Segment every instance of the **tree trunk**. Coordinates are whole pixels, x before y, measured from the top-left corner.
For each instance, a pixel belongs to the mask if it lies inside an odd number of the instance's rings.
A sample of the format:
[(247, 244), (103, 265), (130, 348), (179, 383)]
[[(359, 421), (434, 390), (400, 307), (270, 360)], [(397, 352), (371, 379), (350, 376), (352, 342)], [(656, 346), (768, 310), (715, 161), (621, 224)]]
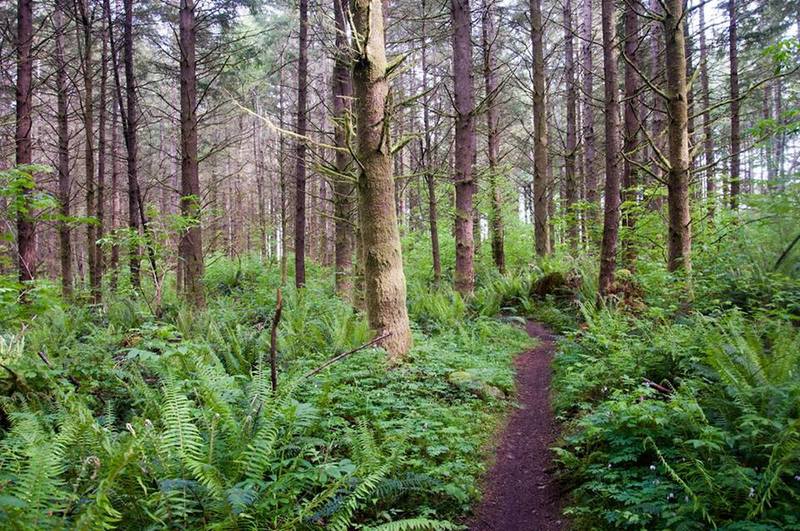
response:
[(299, 5), (300, 12), (298, 72), (296, 132), (301, 138), (296, 141), (295, 201), (295, 284), (298, 289), (305, 285), (305, 243), (306, 221), (305, 203), (306, 197), (306, 146), (304, 138), (307, 133), (307, 118), (306, 114), (307, 101), (308, 39), (308, 0), (300, 0)]
[(353, 70), (353, 80), (356, 105), (356, 127), (358, 138), (358, 164), (360, 168), (358, 182), (361, 234), (363, 241), (367, 311), (370, 326), (380, 335), (392, 334), (382, 342), (392, 360), (399, 360), (409, 351), (412, 341), (406, 305), (406, 289), (399, 233), (394, 205), (394, 189), (390, 148), (387, 101), (388, 95), (387, 66), (385, 54), (382, 7), (380, 0), (353, 0), (352, 5), (356, 57)]
[(536, 252), (540, 257), (551, 253), (550, 237), (550, 231), (548, 219), (548, 201), (549, 197), (548, 174), (549, 161), (547, 127), (547, 114), (545, 104), (545, 90), (543, 28), (541, 8), (541, 0), (530, 0), (531, 35), (533, 58), (533, 97), (534, 145), (534, 175), (533, 179), (534, 193), (534, 227)]
[[(435, 173), (433, 169), (432, 134), (430, 123), (430, 95), (425, 93), (423, 103), (424, 152), (425, 178), (428, 194), (428, 209), (434, 280), (434, 284), (439, 285), (441, 278), (441, 263), (438, 233), (438, 220), (435, 178)], [(427, 39), (426, 24), (427, 16), (425, 10), (425, 0), (422, 0), (422, 29), (421, 62), (423, 91), (428, 91)]]
[(73, 294), (72, 275), (71, 231), (68, 221), (71, 207), (70, 187), (69, 140), (68, 105), (67, 88), (68, 80), (64, 52), (64, 39), (65, 27), (63, 7), (57, 4), (54, 14), (56, 78), (57, 100), (58, 172), (58, 184), (60, 208), (59, 212), (62, 218), (58, 222), (58, 228), (60, 248), (61, 282), (63, 298), (69, 299)]
[[(656, 150), (664, 154), (665, 149), (664, 142), (664, 123), (666, 116), (665, 103), (661, 94), (653, 92), (652, 109), (650, 115), (650, 135), (653, 142), (651, 157), (655, 162), (657, 157)], [(656, 23), (650, 26), (650, 80), (655, 85), (660, 87), (663, 83), (663, 76), (662, 67), (664, 59), (662, 52), (663, 37), (661, 24)], [(653, 175), (649, 180), (649, 187), (653, 190), (655, 197), (648, 201), (648, 209), (652, 211), (660, 211), (663, 204), (661, 192), (663, 178), (662, 173), (662, 165), (656, 162), (652, 166)], [(649, 11), (659, 17), (663, 15), (662, 0), (650, 0)]]
[(704, 144), (704, 159), (706, 179), (706, 190), (707, 212), (708, 218), (712, 223), (715, 214), (716, 196), (716, 184), (714, 150), (714, 143), (711, 126), (710, 97), (708, 66), (708, 52), (705, 31), (705, 4), (701, 4), (699, 8), (700, 69), (701, 97)]
[(590, 210), (586, 213), (590, 221), (587, 225), (587, 229), (596, 224), (599, 218), (599, 207), (597, 173), (595, 166), (596, 149), (595, 144), (594, 121), (594, 104), (592, 100), (593, 88), (593, 57), (592, 53), (593, 25), (593, 20), (592, 0), (582, 0), (582, 10), (580, 30), (580, 39), (582, 43), (581, 61), (583, 74), (582, 85), (583, 100), (582, 107), (583, 128), (582, 132), (584, 148), (583, 153), (583, 167), (585, 192), (586, 200)]
[(616, 15), (613, 0), (602, 0), (602, 20), (605, 106), (604, 113), (605, 121), (606, 165), (605, 202), (600, 268), (599, 291), (601, 298), (609, 295), (613, 288), (620, 215), (620, 182), (619, 161), (620, 157), (619, 116), (618, 71), (616, 51)]
[(669, 220), (668, 249), (668, 271), (682, 270), (688, 274), (691, 270), (691, 215), (689, 207), (689, 143), (686, 62), (683, 24), (684, 23), (683, 0), (668, 0), (665, 4), (665, 10), (663, 22), (665, 45), (668, 106), (668, 158), (670, 163), (668, 178), (668, 216)]
[(184, 271), (183, 285), (185, 298), (191, 304), (202, 308), (205, 303), (202, 281), (204, 268), (200, 217), (201, 213), (201, 195), (198, 168), (197, 145), (197, 115), (196, 42), (195, 7), (194, 0), (181, 0), (179, 17), (180, 59), (180, 95), (181, 147), (181, 213), (187, 226), (181, 234), (180, 249), (180, 258), (183, 263)]
[[(17, 72), (16, 95), (16, 127), (15, 131), (16, 149), (16, 166), (32, 164), (32, 143), (31, 139), (32, 117), (32, 65), (31, 48), (33, 36), (33, 25), (32, 0), (18, 0), (17, 23)], [(36, 277), (37, 256), (34, 218), (29, 197), (31, 191), (26, 189), (23, 193), (22, 203), (17, 215), (17, 234), (19, 279), (23, 282), (31, 281)]]
[(336, 151), (335, 158), (336, 169), (339, 174), (334, 183), (333, 191), (335, 226), (335, 288), (338, 295), (346, 300), (352, 300), (353, 281), (353, 254), (354, 250), (353, 211), (354, 185), (350, 178), (351, 170), (351, 156), (343, 151), (349, 143), (346, 132), (350, 130), (347, 124), (351, 117), (352, 84), (350, 74), (349, 46), (347, 42), (347, 25), (345, 17), (346, 10), (342, 0), (333, 0), (336, 30), (336, 53), (333, 71), (333, 104), (335, 145), (343, 150)]
[(731, 100), (730, 113), (730, 132), (731, 138), (730, 143), (731, 157), (730, 180), (730, 208), (734, 210), (738, 209), (738, 205), (740, 189), (740, 170), (741, 166), (740, 157), (741, 146), (740, 127), (740, 112), (738, 63), (736, 5), (735, 0), (728, 0), (729, 24), (729, 49), (730, 71), (730, 96)]
[(565, 35), (565, 71), (566, 93), (566, 116), (567, 124), (564, 167), (565, 179), (565, 202), (568, 224), (567, 233), (572, 253), (577, 253), (578, 247), (579, 221), (575, 205), (578, 200), (578, 188), (576, 176), (577, 126), (577, 100), (572, 20), (572, 5), (571, 0), (565, 0), (563, 12)]
[[(111, 172), (111, 210), (110, 228), (113, 234), (118, 227), (120, 216), (119, 180), (118, 157), (118, 126), (119, 104), (118, 99), (112, 97), (111, 149), (110, 154), (112, 167)], [(110, 262), (111, 272), (110, 286), (114, 291), (117, 286), (119, 262), (119, 247), (115, 236), (111, 251), (111, 258)], [(115, 52), (112, 46), (112, 65), (116, 65)]]
[(101, 73), (98, 118), (98, 150), (97, 173), (97, 192), (95, 216), (97, 220), (94, 249), (96, 273), (93, 300), (95, 304), (101, 303), (102, 294), (102, 279), (105, 265), (104, 252), (102, 245), (98, 243), (104, 234), (105, 196), (107, 142), (106, 141), (108, 70), (108, 27), (106, 21), (108, 15), (104, 13), (101, 55)]
[[(119, 111), (122, 120), (123, 132), (127, 154), (128, 197), (128, 214), (129, 228), (134, 238), (138, 239), (141, 219), (140, 199), (138, 186), (137, 169), (137, 125), (138, 119), (136, 106), (137, 102), (133, 62), (133, 42), (132, 25), (133, 19), (132, 0), (124, 0), (123, 46), (124, 50), (123, 57), (126, 81), (125, 88), (125, 100), (123, 100), (122, 86), (119, 73), (119, 68), (115, 60), (113, 66)], [(129, 261), (131, 284), (134, 288), (139, 288), (141, 284), (140, 273), (140, 249), (138, 241), (132, 241), (129, 247)], [(104, 10), (108, 13), (109, 33), (112, 50), (115, 48), (113, 26), (111, 22), (111, 16), (109, 0), (104, 0)]]
[(639, 78), (636, 69), (641, 71), (639, 50), (640, 42), (638, 16), (637, 11), (641, 11), (639, 0), (627, 0), (624, 17), (625, 39), (624, 47), (627, 60), (632, 64), (627, 64), (625, 71), (624, 140), (623, 150), (625, 154), (622, 178), (623, 195), (626, 206), (623, 212), (623, 222), (628, 232), (628, 237), (624, 243), (624, 252), (626, 265), (631, 269), (635, 261), (636, 251), (632, 239), (632, 232), (635, 226), (635, 206), (637, 198), (638, 174), (638, 167), (634, 164), (642, 159), (638, 154), (639, 138), (639, 133), (641, 125), (641, 115), (639, 95)]
[(454, 91), (455, 114), (455, 161), (454, 170), (456, 202), (455, 221), (456, 262), (454, 280), (455, 289), (464, 296), (470, 296), (474, 289), (474, 245), (472, 221), (474, 213), (473, 204), (475, 186), (473, 178), (473, 162), (476, 150), (473, 114), (474, 108), (470, 9), (469, 0), (451, 0), (451, 9)]
[(84, 143), (86, 198), (86, 217), (92, 221), (87, 224), (87, 261), (89, 277), (89, 284), (92, 295), (92, 299), (99, 298), (99, 289), (96, 264), (96, 226), (93, 218), (96, 209), (95, 188), (95, 174), (94, 115), (94, 88), (93, 84), (94, 72), (92, 22), (92, 12), (88, 0), (75, 0), (75, 11), (81, 27), (77, 27), (79, 44), (82, 39), (82, 49), (79, 45), (84, 89), (82, 109), (83, 113), (85, 139)]
[(489, 167), (489, 191), (491, 203), (491, 236), (492, 254), (495, 265), (501, 274), (505, 273), (504, 232), (502, 213), (502, 200), (501, 191), (497, 182), (500, 177), (498, 163), (500, 149), (499, 122), (497, 104), (498, 93), (497, 66), (494, 44), (497, 37), (497, 30), (495, 24), (496, 17), (494, 0), (483, 0), (482, 27), (482, 36), (484, 76), (486, 97), (488, 102), (486, 111), (487, 127), (487, 156)]

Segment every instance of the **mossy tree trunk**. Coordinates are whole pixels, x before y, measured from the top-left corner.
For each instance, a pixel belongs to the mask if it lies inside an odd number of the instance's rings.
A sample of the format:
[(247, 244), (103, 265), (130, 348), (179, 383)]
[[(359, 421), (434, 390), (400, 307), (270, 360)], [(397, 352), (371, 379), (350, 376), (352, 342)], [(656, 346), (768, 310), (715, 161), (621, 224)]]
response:
[(356, 113), (359, 214), (363, 252), (367, 314), (370, 325), (379, 335), (390, 334), (382, 343), (393, 361), (401, 359), (410, 349), (412, 342), (406, 305), (406, 286), (403, 268), (399, 230), (396, 217), (387, 103), (389, 90), (384, 42), (382, 6), (380, 0), (353, 0), (351, 5), (354, 24), (354, 49), (356, 54), (353, 70), (353, 81)]
[(668, 270), (673, 271), (682, 270), (688, 274), (691, 270), (691, 215), (689, 207), (689, 134), (685, 44), (683, 27), (684, 21), (683, 0), (668, 0), (663, 20), (665, 38), (668, 121), (668, 155), (669, 163), (668, 186)]

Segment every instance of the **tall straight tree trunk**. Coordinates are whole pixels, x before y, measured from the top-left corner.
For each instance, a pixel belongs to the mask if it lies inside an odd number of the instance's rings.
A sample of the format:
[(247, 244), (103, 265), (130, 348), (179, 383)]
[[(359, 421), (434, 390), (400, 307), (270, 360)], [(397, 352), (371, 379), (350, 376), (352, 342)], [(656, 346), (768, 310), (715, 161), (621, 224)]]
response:
[(689, 145), (688, 108), (685, 47), (683, 26), (684, 22), (683, 0), (668, 0), (665, 4), (665, 10), (663, 22), (666, 58), (666, 93), (668, 97), (668, 158), (670, 163), (668, 178), (668, 267), (669, 271), (682, 270), (688, 274), (691, 270), (691, 215), (689, 205)]
[(741, 145), (740, 126), (739, 75), (738, 70), (737, 13), (735, 0), (728, 0), (729, 24), (729, 50), (730, 72), (730, 96), (731, 100), (730, 113), (730, 143), (731, 157), (730, 180), (730, 208), (736, 210), (738, 206), (740, 187), (740, 170), (741, 166), (740, 157)]
[(543, 26), (541, 8), (541, 0), (530, 0), (531, 35), (533, 58), (533, 82), (534, 170), (533, 184), (534, 188), (534, 222), (535, 246), (537, 255), (542, 256), (548, 255), (551, 251), (548, 209), (549, 193), (548, 177), (549, 165), (547, 127), (547, 114), (545, 104), (545, 86), (544, 63)]
[[(113, 69), (119, 110), (122, 121), (123, 131), (127, 155), (128, 207), (128, 216), (129, 228), (135, 237), (139, 237), (140, 222), (143, 217), (141, 213), (137, 171), (137, 125), (138, 119), (137, 112), (136, 84), (133, 65), (133, 38), (132, 27), (133, 17), (132, 0), (124, 0), (123, 47), (123, 58), (126, 82), (125, 87), (125, 99), (123, 100), (122, 84), (120, 79), (118, 63), (114, 60)], [(139, 288), (141, 284), (140, 271), (140, 248), (137, 241), (132, 241), (129, 247), (129, 261), (131, 285), (135, 288)], [(104, 10), (108, 13), (109, 35), (112, 50), (115, 49), (114, 35), (109, 0), (104, 0)]]
[(496, 17), (494, 0), (484, 0), (482, 18), (482, 37), (484, 76), (486, 97), (488, 102), (486, 111), (487, 127), (487, 155), (489, 166), (489, 190), (491, 202), (491, 236), (492, 254), (496, 267), (501, 274), (505, 272), (504, 231), (502, 213), (502, 198), (500, 188), (497, 181), (500, 177), (498, 163), (500, 149), (499, 122), (497, 105), (498, 91), (497, 68), (494, 45), (497, 35), (497, 30), (495, 24)]
[(699, 10), (700, 69), (701, 97), (704, 145), (704, 158), (706, 182), (706, 189), (707, 213), (709, 220), (713, 222), (716, 202), (716, 183), (714, 149), (714, 143), (711, 126), (710, 97), (708, 66), (708, 51), (705, 32), (705, 4), (700, 4)]
[(469, 0), (451, 0), (451, 7), (455, 116), (455, 164), (454, 169), (456, 202), (455, 221), (456, 261), (454, 284), (457, 291), (463, 295), (468, 296), (472, 294), (474, 287), (474, 245), (472, 221), (474, 213), (473, 204), (475, 185), (473, 178), (473, 165), (476, 149), (473, 113), (474, 103), (472, 64), (471, 21)]
[(58, 228), (60, 248), (61, 282), (63, 298), (67, 299), (71, 297), (73, 292), (72, 277), (72, 258), (70, 226), (66, 220), (70, 217), (71, 204), (70, 189), (69, 135), (67, 85), (68, 81), (64, 52), (64, 39), (65, 27), (63, 7), (57, 4), (54, 12), (55, 48), (57, 103), (58, 169), (58, 183), (60, 208), (59, 212), (62, 218), (58, 223)]
[[(428, 208), (432, 255), (434, 283), (438, 285), (441, 279), (441, 264), (438, 231), (438, 220), (435, 178), (435, 173), (433, 169), (432, 134), (430, 123), (430, 95), (426, 93), (423, 98), (424, 157), (425, 171), (425, 178), (428, 194)], [(427, 15), (425, 10), (426, 2), (422, 0), (422, 33), (421, 60), (423, 92), (428, 90), (427, 37), (426, 26)]]
[(616, 257), (620, 216), (620, 175), (619, 166), (620, 160), (619, 111), (618, 71), (616, 49), (616, 14), (613, 0), (602, 0), (602, 21), (605, 106), (604, 113), (605, 121), (606, 165), (605, 202), (600, 264), (599, 291), (601, 298), (609, 295), (613, 286), (616, 263)]
[[(118, 126), (119, 104), (118, 99), (112, 97), (112, 110), (111, 143), (110, 155), (111, 161), (111, 211), (110, 228), (112, 232), (117, 230), (120, 217), (119, 172), (118, 165)], [(114, 242), (111, 249), (111, 257), (110, 261), (111, 273), (110, 286), (113, 290), (117, 288), (119, 261), (119, 246), (114, 237)], [(112, 65), (116, 65), (115, 52), (112, 46), (111, 52), (112, 54)], [(109, 34), (111, 30), (109, 25)]]
[[(586, 199), (590, 209), (587, 216), (591, 222), (595, 222), (599, 219), (599, 208), (597, 175), (595, 165), (596, 150), (595, 143), (594, 120), (594, 104), (592, 100), (593, 88), (593, 56), (592, 51), (593, 27), (593, 17), (592, 0), (582, 0), (581, 23), (579, 27), (581, 44), (581, 57), (583, 77), (582, 82), (582, 132), (584, 149), (583, 150), (583, 166), (585, 193)], [(590, 223), (586, 225), (594, 225)]]
[(334, 133), (336, 146), (341, 149), (335, 155), (336, 170), (339, 174), (334, 183), (333, 191), (335, 226), (335, 286), (337, 295), (352, 301), (354, 236), (353, 225), (353, 207), (354, 186), (349, 177), (351, 158), (344, 150), (348, 144), (346, 123), (350, 118), (351, 111), (352, 85), (350, 71), (349, 48), (347, 38), (344, 0), (333, 0), (336, 32), (336, 53), (333, 72), (333, 93)]
[[(650, 136), (654, 144), (651, 157), (656, 158), (655, 149), (663, 153), (665, 149), (664, 140), (665, 119), (666, 115), (665, 102), (661, 94), (653, 92), (652, 109), (649, 121), (650, 129)], [(653, 24), (650, 30), (650, 81), (657, 86), (663, 86), (663, 58), (662, 47), (663, 43), (662, 28), (660, 24)], [(657, 191), (654, 198), (648, 202), (648, 209), (660, 212), (663, 203), (661, 195), (662, 177), (662, 164), (653, 164), (652, 169), (654, 177), (649, 180), (650, 187)], [(663, 16), (662, 0), (649, 0), (649, 11), (657, 16)]]
[[(628, 0), (625, 9), (624, 21), (625, 39), (624, 48), (628, 63), (625, 70), (624, 141), (623, 150), (625, 154), (622, 178), (623, 196), (627, 205), (623, 213), (623, 221), (626, 228), (631, 233), (635, 226), (635, 204), (637, 199), (638, 171), (635, 163), (642, 159), (638, 154), (639, 135), (641, 126), (641, 117), (639, 89), (639, 78), (636, 69), (641, 70), (640, 56), (639, 52), (640, 42), (638, 15), (640, 4), (637, 0)], [(626, 264), (631, 269), (635, 260), (636, 253), (630, 233), (624, 245), (624, 252)]]
[(184, 270), (183, 285), (185, 297), (191, 304), (202, 307), (205, 302), (202, 281), (204, 266), (203, 262), (202, 233), (200, 220), (201, 196), (198, 167), (197, 145), (198, 141), (197, 129), (196, 26), (195, 5), (193, 0), (181, 0), (179, 17), (180, 61), (180, 95), (181, 147), (181, 214), (189, 224), (181, 234), (180, 256)]
[(565, 65), (566, 99), (566, 116), (567, 124), (564, 167), (565, 185), (565, 204), (567, 212), (568, 222), (567, 233), (571, 249), (575, 253), (578, 249), (579, 218), (575, 209), (575, 205), (578, 200), (578, 185), (576, 175), (577, 129), (577, 99), (574, 52), (572, 21), (572, 5), (571, 0), (565, 0), (563, 11), (565, 35)]
[[(286, 141), (284, 135), (279, 135), (278, 164), (280, 195), (281, 250), (280, 268), (281, 274), (281, 285), (285, 285), (287, 281), (288, 258), (287, 253), (289, 239), (288, 234), (288, 218), (287, 214), (288, 198), (285, 167), (286, 151)], [(284, 78), (281, 70), (279, 77), (279, 91), (278, 112), (279, 124), (282, 130), (285, 128), (284, 114)]]
[(399, 360), (409, 351), (412, 341), (406, 304), (406, 287), (395, 205), (387, 103), (388, 95), (387, 64), (385, 54), (382, 6), (380, 0), (353, 0), (351, 8), (356, 42), (353, 47), (357, 55), (354, 62), (353, 81), (356, 106), (357, 156), (360, 170), (358, 179), (359, 213), (364, 260), (367, 313), (370, 326), (380, 335), (391, 334), (381, 342), (392, 360)]
[[(32, 0), (19, 0), (17, 4), (17, 72), (16, 95), (16, 125), (15, 132), (16, 150), (15, 159), (17, 166), (32, 164), (32, 144), (31, 139), (32, 117), (32, 67), (31, 48), (33, 36), (33, 25)], [(34, 280), (36, 274), (37, 256), (34, 219), (29, 198), (30, 191), (26, 190), (23, 194), (22, 208), (17, 212), (17, 236), (19, 279), (23, 282)]]
[(306, 197), (306, 146), (304, 137), (307, 133), (307, 93), (308, 47), (308, 0), (300, 0), (299, 5), (300, 15), (299, 38), (299, 51), (297, 71), (298, 75), (296, 133), (301, 137), (296, 142), (295, 198), (295, 284), (298, 289), (305, 285), (305, 243), (306, 221), (305, 203)]
[[(93, 57), (92, 12), (88, 0), (75, 0), (76, 12), (80, 21), (80, 27), (76, 27), (80, 43), (82, 39), (81, 68), (83, 77), (84, 91), (82, 108), (83, 114), (85, 139), (84, 144), (86, 192), (86, 212), (87, 218), (93, 218), (96, 212), (95, 183), (95, 172), (94, 115), (94, 61)], [(99, 289), (96, 264), (96, 225), (92, 222), (87, 224), (87, 261), (89, 277), (89, 284), (93, 299), (99, 298)]]
[(104, 234), (104, 224), (106, 192), (106, 168), (107, 140), (106, 133), (108, 94), (108, 27), (106, 22), (107, 14), (103, 13), (103, 24), (101, 55), (101, 73), (98, 112), (98, 150), (97, 173), (97, 191), (95, 215), (97, 222), (95, 233), (95, 243), (94, 247), (96, 272), (94, 289), (92, 294), (94, 303), (97, 304), (101, 302), (102, 292), (102, 281), (105, 265), (103, 246), (99, 242)]

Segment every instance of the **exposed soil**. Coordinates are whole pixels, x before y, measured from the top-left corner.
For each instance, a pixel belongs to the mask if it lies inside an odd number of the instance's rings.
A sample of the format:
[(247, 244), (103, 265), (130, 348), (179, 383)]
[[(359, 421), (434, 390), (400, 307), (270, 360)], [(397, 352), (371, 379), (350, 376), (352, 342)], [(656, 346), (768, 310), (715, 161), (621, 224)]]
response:
[(526, 328), (529, 335), (539, 340), (537, 347), (521, 354), (515, 359), (518, 408), (511, 414), (497, 446), (495, 461), (485, 479), (483, 499), (476, 509), (469, 527), (471, 531), (546, 531), (567, 529), (567, 522), (560, 514), (561, 492), (552, 474), (553, 465), (551, 447), (557, 435), (557, 428), (550, 405), (551, 360), (555, 349), (552, 332), (541, 324), (529, 321)]

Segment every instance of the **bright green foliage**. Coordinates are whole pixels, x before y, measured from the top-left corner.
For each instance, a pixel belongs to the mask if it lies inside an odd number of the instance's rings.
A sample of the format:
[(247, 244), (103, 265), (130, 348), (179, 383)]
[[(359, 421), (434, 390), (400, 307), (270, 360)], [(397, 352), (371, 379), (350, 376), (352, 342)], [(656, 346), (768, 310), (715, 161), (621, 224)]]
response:
[(792, 239), (797, 211), (784, 206), (797, 200), (794, 192), (754, 204), (750, 223), (723, 219), (712, 237), (722, 237), (713, 250), (702, 245), (706, 234), (699, 235), (693, 281), (695, 298), (687, 304), (685, 291), (665, 272), (659, 260), (639, 259), (636, 272), (628, 278), (643, 293), (641, 304), (632, 306), (610, 304), (597, 307), (592, 299), (585, 299), (578, 312), (585, 325), (565, 336), (555, 363), (556, 408), (566, 427), (556, 455), (565, 470), (563, 479), (574, 495), (567, 513), (579, 529), (610, 528), (641, 529), (800, 529), (800, 373), (800, 288), (794, 256), (777, 272), (774, 263)]
[[(52, 304), (31, 322), (23, 335), (11, 320), (0, 342), (0, 361), (6, 369), (1, 383), (4, 434), (0, 439), (0, 527), (23, 529), (203, 529), (350, 529), (357, 525), (386, 530), (443, 530), (460, 528), (447, 520), (461, 518), (478, 495), (477, 479), (484, 469), (483, 453), (494, 426), (507, 405), (502, 397), (479, 396), (449, 382), (448, 375), (456, 371), (472, 371), (488, 384), (510, 395), (513, 387), (512, 356), (530, 343), (522, 331), (476, 315), (463, 302), (454, 309), (433, 300), (411, 307), (419, 323), (409, 363), (388, 370), (383, 352), (374, 349), (358, 352), (309, 379), (301, 376), (334, 355), (365, 343), (372, 337), (362, 316), (332, 295), (328, 270), (316, 271), (304, 293), (285, 292), (283, 318), (279, 331), (279, 393), (271, 394), (268, 363), (269, 329), (279, 274), (251, 259), (233, 262), (221, 259), (211, 262), (205, 280), (210, 297), (207, 311), (197, 312), (182, 306), (168, 293), (158, 320), (141, 300), (117, 296), (101, 308)], [(439, 301), (456, 301), (458, 296), (442, 291)]]

